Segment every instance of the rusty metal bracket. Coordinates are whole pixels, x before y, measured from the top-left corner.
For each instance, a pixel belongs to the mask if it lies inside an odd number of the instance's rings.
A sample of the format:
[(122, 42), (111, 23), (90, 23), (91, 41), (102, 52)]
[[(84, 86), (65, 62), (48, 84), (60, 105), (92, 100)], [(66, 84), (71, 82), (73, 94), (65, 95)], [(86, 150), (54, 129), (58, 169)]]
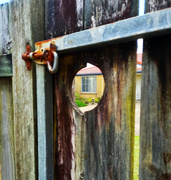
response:
[(25, 52), (22, 56), (22, 58), (26, 63), (27, 70), (31, 70), (31, 63), (33, 59), (37, 64), (47, 64), (48, 70), (53, 74), (57, 72), (58, 68), (58, 55), (56, 51), (57, 51), (57, 49), (56, 45), (52, 42), (51, 44), (50, 42), (50, 47), (48, 48), (43, 49), (33, 52), (31, 52), (31, 47), (30, 45), (26, 45), (26, 54)]

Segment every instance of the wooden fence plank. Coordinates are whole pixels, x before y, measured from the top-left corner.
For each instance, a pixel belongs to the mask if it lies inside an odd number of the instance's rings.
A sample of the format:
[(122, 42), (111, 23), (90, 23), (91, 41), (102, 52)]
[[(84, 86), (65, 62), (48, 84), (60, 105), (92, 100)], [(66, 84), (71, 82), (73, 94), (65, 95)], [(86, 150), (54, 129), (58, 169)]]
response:
[(89, 0), (69, 0), (71, 1), (64, 0), (60, 1), (58, 0), (54, 0), (52, 1), (46, 1), (46, 10), (45, 19), (46, 23), (45, 27), (46, 35), (46, 39), (48, 39), (56, 37), (61, 36), (82, 30), (113, 22), (138, 15), (138, 2), (137, 0), (129, 1), (112, 1), (108, 2), (107, 0), (106, 1), (98, 0), (93, 1)]
[(0, 150), (1, 170), (1, 179), (4, 180), (15, 180), (15, 176), (14, 159), (14, 145), (13, 143), (14, 139), (13, 120), (13, 112), (12, 93), (12, 82), (11, 78), (0, 78), (0, 148), (1, 146)]
[(131, 0), (127, 1), (123, 0), (124, 1), (114, 1), (102, 0), (104, 1), (98, 0), (93, 0), (95, 1), (89, 0), (85, 0), (84, 15), (84, 29), (87, 29), (92, 27), (96, 27), (101, 25), (111, 23), (120, 20), (132, 17), (137, 15), (138, 13), (138, 2), (137, 0), (129, 1)]
[(36, 85), (35, 66), (33, 62), (31, 71), (27, 71), (25, 62), (21, 58), (22, 54), (26, 52), (26, 44), (29, 43), (34, 51), (34, 43), (44, 39), (44, 4), (42, 1), (32, 0), (28, 1), (22, 0), (15, 0), (10, 2), (10, 10), (12, 25), (12, 39), (13, 45), (12, 49), (13, 63), (13, 92), (14, 114), (14, 130), (15, 138), (14, 142), (15, 148), (15, 167), (16, 179), (31, 180), (38, 179), (37, 156), (37, 141), (36, 137), (37, 129), (36, 130), (37, 125), (36, 116), (37, 112), (36, 105)]
[(127, 44), (122, 44), (111, 47), (105, 47), (99, 51), (92, 52), (92, 57), (89, 57), (87, 61), (98, 66), (101, 69), (104, 76), (105, 84), (105, 89), (103, 97), (100, 103), (95, 110), (85, 113), (86, 125), (85, 152), (85, 179), (133, 179), (133, 157), (134, 151), (133, 147), (134, 143), (134, 123), (135, 101), (135, 90), (136, 64), (134, 44)]
[(145, 3), (145, 13), (153, 12), (156, 11), (164, 9), (171, 7), (171, 5), (170, 0), (161, 1), (155, 0), (156, 1), (150, 0), (146, 0)]
[[(64, 55), (60, 56), (59, 72), (55, 76), (55, 90), (57, 107), (56, 108), (57, 115), (56, 120), (56, 130), (58, 134), (55, 145), (56, 147), (55, 158), (55, 179), (70, 179), (74, 177), (73, 179), (78, 179), (83, 178), (87, 180), (90, 179), (132, 179), (133, 171), (133, 155), (134, 133), (135, 84), (136, 66), (135, 51), (136, 43), (129, 43), (103, 48), (90, 50), (86, 52)], [(97, 65), (103, 71), (106, 86), (104, 94), (99, 106), (94, 110), (85, 114), (85, 119), (82, 114), (78, 115), (75, 111), (75, 107), (72, 92), (72, 81), (76, 72), (87, 62)], [(76, 169), (79, 165), (80, 169)], [(77, 172), (75, 174), (71, 172)]]
[(52, 0), (50, 1), (45, 1), (45, 7), (46, 5), (45, 14), (45, 19), (46, 23), (45, 25), (46, 39), (49, 39), (55, 37), (62, 36), (62, 35), (71, 33), (79, 31), (83, 29), (83, 13), (84, 9), (83, 8), (84, 0), (61, 0), (63, 1), (56, 0)]
[(4, 3), (6, 4), (1, 4), (0, 7), (0, 18), (1, 16), (0, 21), (0, 54), (8, 54), (12, 52), (10, 50), (11, 46), (11, 35), (10, 31), (11, 32), (9, 28), (10, 26), (10, 20), (9, 7), (9, 3)]
[(141, 112), (141, 123), (140, 127), (141, 129), (140, 134), (141, 138), (140, 153), (140, 180), (149, 179), (157, 179), (162, 180), (171, 179), (171, 124), (171, 70), (171, 60), (170, 62), (171, 53), (170, 36), (162, 36), (145, 40), (143, 64), (142, 83), (142, 91)]

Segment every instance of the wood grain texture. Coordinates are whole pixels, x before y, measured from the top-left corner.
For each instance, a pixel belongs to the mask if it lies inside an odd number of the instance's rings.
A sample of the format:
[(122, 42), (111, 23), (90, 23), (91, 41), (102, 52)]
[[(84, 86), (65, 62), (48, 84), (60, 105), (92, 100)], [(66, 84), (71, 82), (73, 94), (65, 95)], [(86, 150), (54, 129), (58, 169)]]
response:
[(1, 4), (0, 7), (0, 54), (9, 54), (11, 52), (10, 49), (8, 51), (8, 47), (9, 49), (11, 47), (11, 43), (9, 44), (8, 44), (11, 40), (11, 32), (10, 34), (11, 30), (9, 29), (10, 27), (10, 20), (9, 7), (9, 3), (4, 3), (6, 4)]
[[(82, 52), (65, 55), (60, 56), (59, 70), (55, 77), (56, 112), (56, 129), (57, 135), (55, 143), (55, 178), (58, 179), (99, 179), (131, 179), (133, 171), (133, 155), (134, 133), (135, 79), (136, 70), (135, 47), (135, 43), (129, 43), (124, 45), (109, 46), (103, 48), (90, 50), (86, 52)], [(104, 95), (98, 107), (94, 110), (85, 114), (85, 117), (76, 107), (72, 92), (72, 81), (76, 72), (88, 62), (94, 64), (100, 68), (103, 72), (106, 86)]]
[(85, 114), (86, 122), (85, 154), (85, 179), (100, 179), (98, 180), (109, 179), (111, 180), (116, 179), (132, 179), (133, 173), (133, 159), (134, 129), (134, 123), (135, 101), (135, 77), (136, 73), (135, 68), (136, 64), (134, 44), (127, 44), (122, 44), (111, 47), (105, 47), (101, 50), (93, 51), (87, 61), (97, 66), (101, 69), (104, 76), (105, 82), (105, 89), (103, 97), (100, 103), (97, 108), (92, 111)]
[(145, 3), (145, 13), (147, 13), (157, 11), (163, 9), (165, 9), (171, 7), (171, 0), (163, 0), (165, 1), (159, 0), (146, 0)]
[(170, 41), (171, 39), (169, 35), (164, 36), (148, 39), (145, 40), (143, 63), (142, 80), (142, 96), (141, 107), (140, 142), (141, 143), (140, 148), (140, 180), (152, 179), (159, 180), (166, 180), (171, 179), (171, 115), (171, 63), (170, 59), (171, 55), (171, 48)]
[(15, 180), (15, 176), (14, 159), (14, 146), (13, 142), (14, 142), (13, 117), (13, 111), (12, 92), (12, 82), (11, 78), (0, 78), (0, 149), (1, 169), (1, 179), (4, 180)]
[(95, 1), (89, 0), (85, 0), (84, 15), (84, 29), (86, 29), (110, 23), (120, 20), (132, 17), (138, 15), (138, 1), (136, 0), (127, 0), (129, 1), (124, 0), (120, 1), (122, 0), (93, 0)]
[(89, 0), (54, 0), (50, 1), (46, 1), (46, 12), (45, 16), (46, 22), (45, 28), (46, 34), (46, 39), (48, 39), (79, 31), (90, 28), (113, 22), (138, 15), (138, 1), (136, 0), (126, 1), (116, 0), (118, 1), (110, 0), (112, 1), (104, 0), (93, 0), (95, 1)]
[[(76, 73), (80, 68), (85, 66), (85, 65), (81, 58), (81, 53), (75, 54), (69, 54), (64, 56), (60, 56), (59, 66), (59, 70), (55, 76), (54, 86), (55, 96), (56, 118), (54, 123), (55, 125), (54, 131), (56, 135), (54, 138), (54, 148), (55, 154), (54, 158), (55, 162), (55, 179), (63, 180), (64, 179), (79, 179), (77, 175), (83, 167), (83, 163), (81, 167), (81, 164), (78, 154), (81, 154), (81, 136), (77, 137), (76, 136), (80, 135), (82, 130), (77, 128), (81, 127), (81, 121), (82, 117), (77, 112), (73, 113), (73, 105), (74, 101), (72, 93), (72, 81)], [(77, 161), (74, 157), (78, 157)], [(79, 162), (77, 165), (75, 161)], [(74, 117), (78, 118), (75, 120)], [(77, 123), (74, 121), (79, 121)], [(76, 134), (76, 129), (78, 131)]]
[(41, 1), (33, 0), (29, 1), (19, 0), (15, 0), (10, 2), (10, 14), (12, 14), (12, 36), (13, 46), (12, 50), (13, 62), (13, 92), (14, 114), (14, 131), (15, 137), (14, 141), (15, 149), (15, 169), (16, 179), (31, 180), (37, 179), (38, 175), (37, 168), (37, 154), (36, 123), (36, 107), (35, 72), (35, 68), (33, 63), (32, 65), (32, 70), (27, 72), (25, 63), (21, 57), (24, 52), (25, 54), (25, 47), (28, 42), (32, 47), (32, 52), (34, 49), (34, 43), (37, 41), (43, 40), (44, 36), (44, 3)]
[(79, 31), (83, 29), (83, 1), (85, 0), (52, 0), (50, 1), (45, 1), (46, 10), (45, 11), (45, 20), (46, 22), (45, 27), (46, 35), (46, 39), (50, 39), (51, 38), (60, 36), (71, 33)]

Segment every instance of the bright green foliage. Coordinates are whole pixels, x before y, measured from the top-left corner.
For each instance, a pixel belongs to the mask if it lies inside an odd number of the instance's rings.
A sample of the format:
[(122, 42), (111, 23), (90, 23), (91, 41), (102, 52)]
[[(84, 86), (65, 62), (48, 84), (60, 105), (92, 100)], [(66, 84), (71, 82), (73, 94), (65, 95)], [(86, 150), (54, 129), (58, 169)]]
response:
[(87, 106), (86, 104), (79, 100), (75, 100), (76, 103), (78, 107), (82, 107)]
[(135, 140), (134, 144), (135, 142), (134, 147), (134, 175), (133, 178), (134, 176), (133, 180), (138, 180), (139, 178), (139, 136), (135, 136)]
[(100, 99), (99, 98), (95, 98), (95, 103), (99, 103), (100, 101)]
[(81, 100), (80, 94), (77, 92), (75, 92), (75, 100)]
[(88, 99), (87, 101), (88, 103), (92, 103), (92, 99)]

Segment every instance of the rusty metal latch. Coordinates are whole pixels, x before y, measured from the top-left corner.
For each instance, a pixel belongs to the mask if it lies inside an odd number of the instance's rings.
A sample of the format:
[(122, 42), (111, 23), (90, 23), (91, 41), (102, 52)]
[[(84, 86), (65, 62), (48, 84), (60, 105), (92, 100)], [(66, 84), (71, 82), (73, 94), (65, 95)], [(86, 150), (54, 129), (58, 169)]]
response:
[[(53, 74), (57, 72), (58, 68), (58, 55), (56, 51), (57, 51), (57, 48), (55, 44), (53, 43), (51, 43), (50, 46), (50, 48), (47, 48), (43, 49), (40, 51), (31, 52), (31, 47), (30, 45), (26, 45), (26, 53), (22, 55), (22, 58), (26, 63), (27, 70), (31, 70), (31, 63), (33, 59), (37, 64), (47, 64), (47, 65), (49, 72)], [(53, 67), (52, 65), (53, 63)]]

